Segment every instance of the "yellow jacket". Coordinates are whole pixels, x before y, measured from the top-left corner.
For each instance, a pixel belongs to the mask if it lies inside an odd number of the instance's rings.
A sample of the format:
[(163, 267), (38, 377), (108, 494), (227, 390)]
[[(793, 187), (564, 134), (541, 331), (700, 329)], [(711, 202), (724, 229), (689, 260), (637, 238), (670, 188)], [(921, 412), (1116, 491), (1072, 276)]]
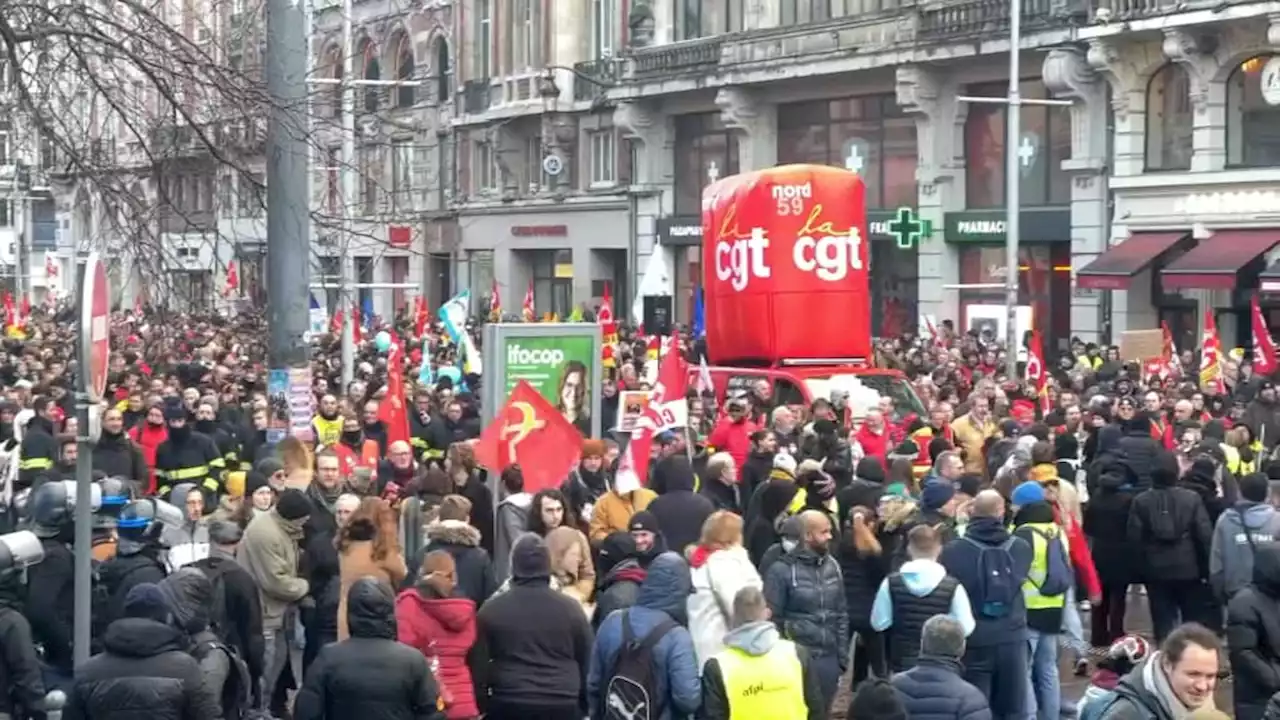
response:
[(625, 497), (611, 491), (600, 497), (594, 507), (589, 525), (590, 540), (594, 543), (600, 542), (611, 533), (621, 531), (629, 531), (630, 520), (635, 513), (645, 510), (657, 496), (655, 492), (646, 488), (639, 488)]

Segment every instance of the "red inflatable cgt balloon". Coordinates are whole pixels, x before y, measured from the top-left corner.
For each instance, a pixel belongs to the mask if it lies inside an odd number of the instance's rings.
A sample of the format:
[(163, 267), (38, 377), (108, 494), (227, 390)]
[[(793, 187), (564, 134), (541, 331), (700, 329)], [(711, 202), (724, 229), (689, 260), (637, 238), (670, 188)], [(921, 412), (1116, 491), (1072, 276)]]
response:
[(708, 359), (714, 364), (773, 363), (788, 359), (869, 359), (871, 355), (869, 269), (864, 181), (854, 172), (828, 166), (790, 165), (723, 178), (703, 191), (703, 258)]

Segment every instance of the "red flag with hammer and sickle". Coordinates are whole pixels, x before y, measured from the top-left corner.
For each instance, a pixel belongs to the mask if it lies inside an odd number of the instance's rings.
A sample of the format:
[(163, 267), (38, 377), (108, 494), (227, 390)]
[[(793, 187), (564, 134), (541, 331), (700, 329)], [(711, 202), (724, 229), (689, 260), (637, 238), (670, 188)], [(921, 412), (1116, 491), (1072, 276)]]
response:
[(524, 491), (534, 493), (545, 488), (559, 488), (581, 456), (582, 437), (577, 429), (527, 381), (520, 380), (506, 402), (498, 411), (493, 421), (484, 429), (474, 449), (479, 464), (497, 472), (513, 464), (520, 465), (524, 478)]

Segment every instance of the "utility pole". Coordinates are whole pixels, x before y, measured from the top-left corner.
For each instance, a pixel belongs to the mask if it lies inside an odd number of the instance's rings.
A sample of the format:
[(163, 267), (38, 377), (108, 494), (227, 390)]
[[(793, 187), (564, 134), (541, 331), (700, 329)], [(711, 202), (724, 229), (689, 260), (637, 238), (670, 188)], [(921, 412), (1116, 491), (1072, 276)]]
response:
[(342, 117), (342, 153), (340, 170), (342, 187), (342, 237), (339, 244), (340, 262), (339, 307), (348, 309), (341, 330), (341, 369), (342, 385), (341, 392), (345, 394), (354, 378), (356, 298), (359, 294), (351, 289), (355, 281), (354, 258), (352, 254), (353, 228), (353, 204), (358, 200), (358, 186), (355, 168), (355, 57), (353, 21), (353, 0), (343, 0), (342, 35), (344, 62), (343, 78), (344, 82), (341, 95)]
[[(1008, 92), (1006, 97), (957, 96), (960, 102), (1002, 104), (1007, 106), (1006, 119), (1005, 176), (1006, 198), (1006, 275), (1004, 284), (1006, 311), (1007, 374), (1010, 379), (1017, 378), (1018, 349), (1021, 339), (1017, 334), (1017, 314), (1019, 285), (1020, 201), (1019, 146), (1021, 139), (1021, 109), (1023, 105), (1070, 106), (1073, 101), (1065, 100), (1022, 98), (1020, 91), (1020, 50), (1022, 13), (1021, 0), (1007, 0), (1010, 5), (1010, 40)], [(967, 289), (990, 288), (990, 284), (953, 285), (948, 288)]]
[(304, 337), (309, 327), (310, 244), (309, 147), (306, 133), (309, 124), (307, 72), (309, 65), (307, 4), (297, 0), (266, 0), (266, 83), (271, 104), (267, 126), (266, 150), (267, 170), (267, 253), (269, 366), (275, 370), (306, 366), (309, 359)]
[[(340, 80), (331, 78), (313, 78), (311, 83), (325, 87), (341, 82), (342, 139), (340, 164), (342, 212), (341, 224), (342, 236), (338, 246), (340, 268), (338, 309), (347, 311), (341, 330), (341, 372), (343, 393), (354, 379), (355, 352), (354, 329), (356, 302), (359, 289), (418, 288), (417, 284), (356, 283), (353, 249), (354, 233), (353, 204), (361, 200), (355, 145), (356, 123), (356, 92), (359, 87), (379, 87), (422, 86), (422, 82), (414, 81), (367, 80), (356, 76), (357, 69), (352, 18), (353, 14), (353, 0), (342, 0), (342, 32), (343, 76)], [(309, 287), (327, 287), (327, 278), (323, 278), (324, 282)]]

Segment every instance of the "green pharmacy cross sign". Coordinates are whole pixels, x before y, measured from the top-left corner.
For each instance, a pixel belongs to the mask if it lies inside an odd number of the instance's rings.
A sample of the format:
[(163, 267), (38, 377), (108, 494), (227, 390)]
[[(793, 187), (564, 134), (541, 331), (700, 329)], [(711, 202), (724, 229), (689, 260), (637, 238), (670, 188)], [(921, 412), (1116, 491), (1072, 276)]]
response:
[(931, 220), (920, 218), (915, 211), (907, 207), (902, 207), (896, 211), (894, 217), (887, 225), (888, 235), (894, 238), (899, 248), (909, 249), (932, 236), (933, 229)]

